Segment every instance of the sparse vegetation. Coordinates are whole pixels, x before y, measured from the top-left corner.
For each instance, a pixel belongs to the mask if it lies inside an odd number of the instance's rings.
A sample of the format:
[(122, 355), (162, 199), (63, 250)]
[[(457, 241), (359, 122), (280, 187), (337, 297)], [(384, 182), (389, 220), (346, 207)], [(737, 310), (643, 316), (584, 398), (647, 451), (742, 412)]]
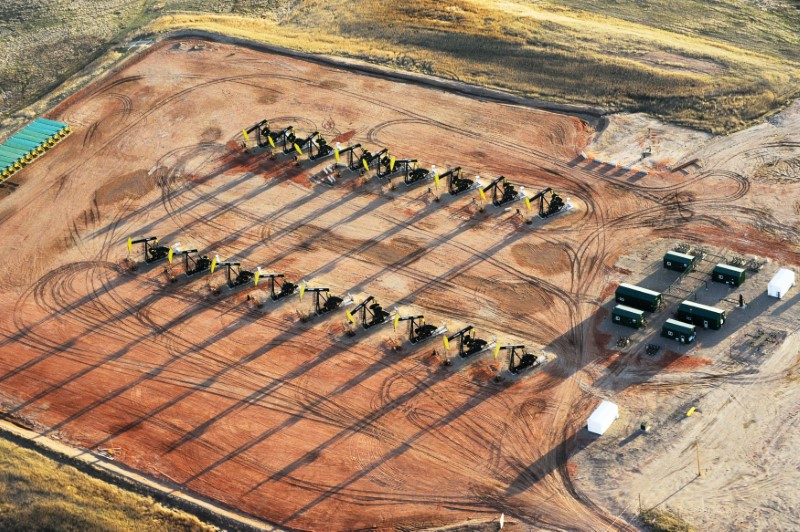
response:
[(573, 0), (542, 2), (467, 0), (396, 2), (389, 0), (355, 0), (334, 6), (321, 0), (139, 0), (87, 0), (80, 3), (12, 0), (0, 7), (0, 35), (11, 52), (0, 63), (0, 118), (32, 102), (107, 48), (120, 47), (135, 31), (166, 31), (183, 28), (201, 29), (312, 52), (348, 56), (388, 66), (442, 76), (560, 102), (595, 105), (614, 110), (642, 110), (685, 125), (715, 132), (735, 130), (785, 105), (800, 93), (800, 8), (789, 2), (752, 2), (745, 0), (720, 0), (712, 6), (700, 0), (621, 2)]
[(69, 466), (62, 464), (0, 438), (0, 530), (30, 531), (39, 530), (79, 531), (158, 530), (210, 531), (215, 529), (205, 525), (192, 516), (163, 506), (149, 498), (128, 492), (93, 478)]
[(651, 532), (694, 532), (696, 529), (676, 514), (660, 508), (641, 510), (640, 516), (645, 524)]

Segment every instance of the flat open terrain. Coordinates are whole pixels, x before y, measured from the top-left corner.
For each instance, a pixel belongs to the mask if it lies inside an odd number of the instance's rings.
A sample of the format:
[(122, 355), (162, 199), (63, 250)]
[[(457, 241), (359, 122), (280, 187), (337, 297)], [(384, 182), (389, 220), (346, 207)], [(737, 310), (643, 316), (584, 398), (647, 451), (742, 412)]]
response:
[[(595, 326), (621, 274), (615, 263), (642, 244), (669, 237), (797, 263), (796, 188), (783, 190), (784, 202), (770, 202), (779, 185), (713, 167), (646, 175), (579, 158), (594, 133), (581, 119), (473, 99), (214, 42), (165, 42), (105, 80), (77, 94), (47, 116), (70, 123), (75, 133), (20, 175), (21, 186), (0, 201), (4, 261), (0, 266), (0, 331), (0, 392), (6, 413), (88, 449), (115, 447), (123, 463), (286, 527), (307, 529), (446, 525), (472, 519), (496, 519), (502, 511), (514, 523), (561, 528), (597, 529), (627, 525), (576, 488), (567, 461), (598, 394), (581, 384), (607, 365), (609, 335), (598, 334)], [(222, 272), (187, 279), (176, 261), (177, 283), (168, 282), (162, 265), (126, 268), (126, 238), (147, 235), (269, 270), (360, 299), (373, 294), (386, 308), (425, 315), (430, 324), (445, 321), (451, 332), (473, 323), (484, 337), (523, 344), (549, 358), (543, 366), (518, 377), (507, 374), (505, 354), (441, 366), (441, 340), (391, 350), (391, 324), (345, 336), (343, 310), (304, 322), (297, 315), (311, 310), (311, 296), (254, 306), (262, 291), (251, 286), (215, 295), (209, 286), (222, 284)], [(241, 130), (266, 117), (276, 126), (294, 124), (299, 136), (319, 129), (329, 141), (357, 142), (440, 167), (460, 165), (471, 175), (503, 175), (532, 192), (551, 185), (576, 207), (552, 219), (525, 224), (516, 213), (491, 206), (479, 213), (473, 192), (435, 202), (427, 184), (409, 188), (345, 173), (333, 186), (321, 182), (329, 162), (242, 153)]]

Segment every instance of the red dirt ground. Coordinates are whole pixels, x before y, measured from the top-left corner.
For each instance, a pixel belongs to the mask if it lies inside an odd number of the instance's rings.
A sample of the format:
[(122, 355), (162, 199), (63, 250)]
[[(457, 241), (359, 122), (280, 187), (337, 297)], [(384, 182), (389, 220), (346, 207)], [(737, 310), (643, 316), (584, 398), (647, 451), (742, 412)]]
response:
[[(666, 235), (679, 239), (703, 228), (751, 223), (759, 213), (727, 206), (747, 193), (747, 184), (731, 174), (656, 175), (633, 181), (630, 174), (576, 159), (592, 131), (578, 118), (490, 102), (213, 42), (197, 52), (169, 41), (61, 105), (50, 117), (71, 123), (74, 134), (21, 175), (21, 187), (0, 201), (4, 261), (1, 266), (0, 392), (6, 412), (85, 448), (121, 447), (125, 464), (288, 528), (339, 529), (435, 526), (504, 513), (525, 526), (588, 529), (622, 525), (574, 488), (566, 463), (570, 444), (596, 402), (578, 387), (579, 379), (598, 352), (590, 323), (615, 262), (632, 241)], [(187, 280), (177, 265), (177, 283), (166, 283), (162, 265), (122, 268), (128, 236), (151, 235), (243, 262), (245, 268), (265, 267), (360, 299), (372, 293), (388, 308), (424, 313), (431, 324), (445, 320), (452, 332), (468, 323), (503, 342), (517, 341), (557, 356), (539, 371), (497, 383), (481, 368), (458, 370), (438, 365), (430, 356), (439, 339), (415, 348), (405, 341), (399, 353), (387, 348), (392, 326), (342, 335), (343, 311), (302, 323), (296, 313), (309, 311), (310, 297), (253, 307), (245, 289), (211, 294), (208, 275)], [(504, 175), (534, 191), (550, 185), (575, 203), (575, 211), (529, 225), (493, 206), (475, 214), (474, 194), (433, 201), (425, 186), (391, 190), (374, 178), (357, 187), (347, 174), (333, 187), (317, 183), (321, 170), (328, 164), (236, 152), (242, 129), (267, 116), (277, 126), (293, 124), (301, 135), (318, 129), (329, 139), (347, 139), (440, 166), (461, 165), (469, 175)]]

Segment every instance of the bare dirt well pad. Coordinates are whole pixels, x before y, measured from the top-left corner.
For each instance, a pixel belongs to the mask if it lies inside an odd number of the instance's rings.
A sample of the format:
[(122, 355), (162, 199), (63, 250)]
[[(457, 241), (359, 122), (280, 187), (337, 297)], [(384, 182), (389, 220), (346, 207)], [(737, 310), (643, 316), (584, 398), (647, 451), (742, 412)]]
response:
[[(748, 182), (732, 174), (652, 174), (643, 180), (624, 170), (579, 159), (591, 132), (579, 118), (475, 99), (231, 45), (166, 41), (127, 67), (63, 103), (49, 117), (70, 123), (75, 133), (22, 175), (20, 188), (0, 200), (4, 260), (1, 271), (0, 389), (5, 411), (73, 444), (92, 449), (114, 448), (123, 463), (282, 526), (309, 529), (446, 525), (472, 518), (491, 519), (504, 512), (515, 522), (588, 530), (610, 525), (615, 519), (574, 489), (565, 461), (594, 399), (578, 388), (580, 377), (604, 347), (596, 346), (591, 324), (612, 265), (631, 240), (688, 235), (702, 227), (712, 237), (727, 225), (760, 219), (757, 213), (727, 207), (748, 194)], [(444, 367), (432, 353), (442, 340), (390, 350), (391, 324), (345, 336), (343, 310), (302, 323), (297, 314), (310, 311), (311, 296), (256, 306), (253, 286), (213, 294), (208, 284), (222, 284), (222, 271), (186, 279), (177, 260), (169, 283), (162, 264), (125, 268), (127, 237), (149, 235), (267, 270), (360, 299), (373, 294), (387, 308), (424, 314), (430, 324), (446, 321), (451, 332), (468, 324), (502, 342), (520, 342), (554, 356), (544, 367), (521, 378), (491, 379), (491, 352), (469, 365)], [(266, 117), (276, 128), (292, 124), (300, 136), (319, 130), (329, 141), (337, 137), (440, 167), (462, 165), (468, 177), (505, 175), (532, 193), (550, 185), (575, 205), (573, 211), (527, 225), (516, 213), (490, 206), (478, 213), (475, 192), (434, 201), (430, 183), (391, 190), (385, 182), (346, 173), (331, 186), (323, 171), (331, 162), (247, 154), (238, 148), (242, 129)]]

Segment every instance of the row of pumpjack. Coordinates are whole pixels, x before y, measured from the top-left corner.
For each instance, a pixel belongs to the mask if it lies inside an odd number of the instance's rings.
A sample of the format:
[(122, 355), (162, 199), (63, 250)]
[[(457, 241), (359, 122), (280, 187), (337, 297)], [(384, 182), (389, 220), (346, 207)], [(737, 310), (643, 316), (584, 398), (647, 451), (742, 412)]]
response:
[(529, 211), (537, 204), (539, 217), (544, 218), (556, 214), (569, 205), (550, 186), (528, 198), (523, 186), (514, 185), (504, 176), (499, 176), (484, 186), (480, 181), (480, 176), (476, 176), (474, 180), (466, 178), (460, 165), (439, 174), (434, 164), (429, 168), (421, 167), (417, 159), (395, 158), (386, 147), (374, 152), (357, 143), (343, 148), (340, 143), (329, 144), (318, 130), (302, 138), (298, 137), (292, 125), (279, 129), (272, 129), (269, 120), (265, 119), (242, 131), (244, 140), (243, 148), (247, 150), (252, 134), (256, 145), (260, 148), (268, 148), (271, 153), (279, 149), (285, 154), (295, 153), (297, 159), (306, 152), (310, 161), (321, 160), (332, 156), (336, 159), (334, 166), (341, 178), (341, 170), (359, 171), (364, 176), (374, 169), (378, 178), (385, 179), (402, 176), (405, 184), (409, 185), (434, 180), (438, 189), (441, 180), (446, 180), (448, 193), (454, 195), (477, 189), (483, 203), (490, 193), (492, 203), (498, 207), (522, 200)]
[[(329, 287), (310, 287), (304, 280), (297, 283), (289, 282), (283, 273), (266, 273), (259, 267), (255, 270), (243, 270), (239, 262), (221, 261), (218, 256), (211, 257), (198, 253), (197, 249), (181, 249), (180, 244), (169, 246), (160, 245), (157, 236), (140, 238), (129, 238), (127, 244), (128, 254), (132, 255), (134, 245), (142, 244), (144, 263), (151, 264), (166, 260), (172, 265), (176, 255), (183, 255), (184, 275), (191, 277), (209, 271), (212, 275), (218, 267), (225, 269), (227, 286), (232, 289), (252, 282), (257, 288), (261, 279), (266, 279), (269, 296), (275, 302), (298, 293), (301, 301), (305, 293), (314, 293), (314, 313), (319, 316), (355, 303), (353, 297), (348, 294), (340, 296), (333, 295)], [(413, 345), (441, 335), (446, 354), (452, 341), (458, 341), (458, 354), (463, 359), (493, 349), (496, 358), (501, 350), (509, 352), (509, 371), (515, 374), (525, 369), (537, 366), (543, 362), (543, 358), (528, 352), (525, 345), (500, 344), (476, 337), (474, 325), (469, 325), (448, 337), (445, 322), (439, 327), (426, 323), (423, 314), (401, 316), (397, 310), (391, 313), (384, 309), (373, 296), (369, 296), (350, 311), (346, 311), (346, 316), (351, 326), (357, 328), (359, 324), (365, 330), (383, 324), (392, 323), (396, 332), (400, 322), (408, 322), (409, 340)]]

